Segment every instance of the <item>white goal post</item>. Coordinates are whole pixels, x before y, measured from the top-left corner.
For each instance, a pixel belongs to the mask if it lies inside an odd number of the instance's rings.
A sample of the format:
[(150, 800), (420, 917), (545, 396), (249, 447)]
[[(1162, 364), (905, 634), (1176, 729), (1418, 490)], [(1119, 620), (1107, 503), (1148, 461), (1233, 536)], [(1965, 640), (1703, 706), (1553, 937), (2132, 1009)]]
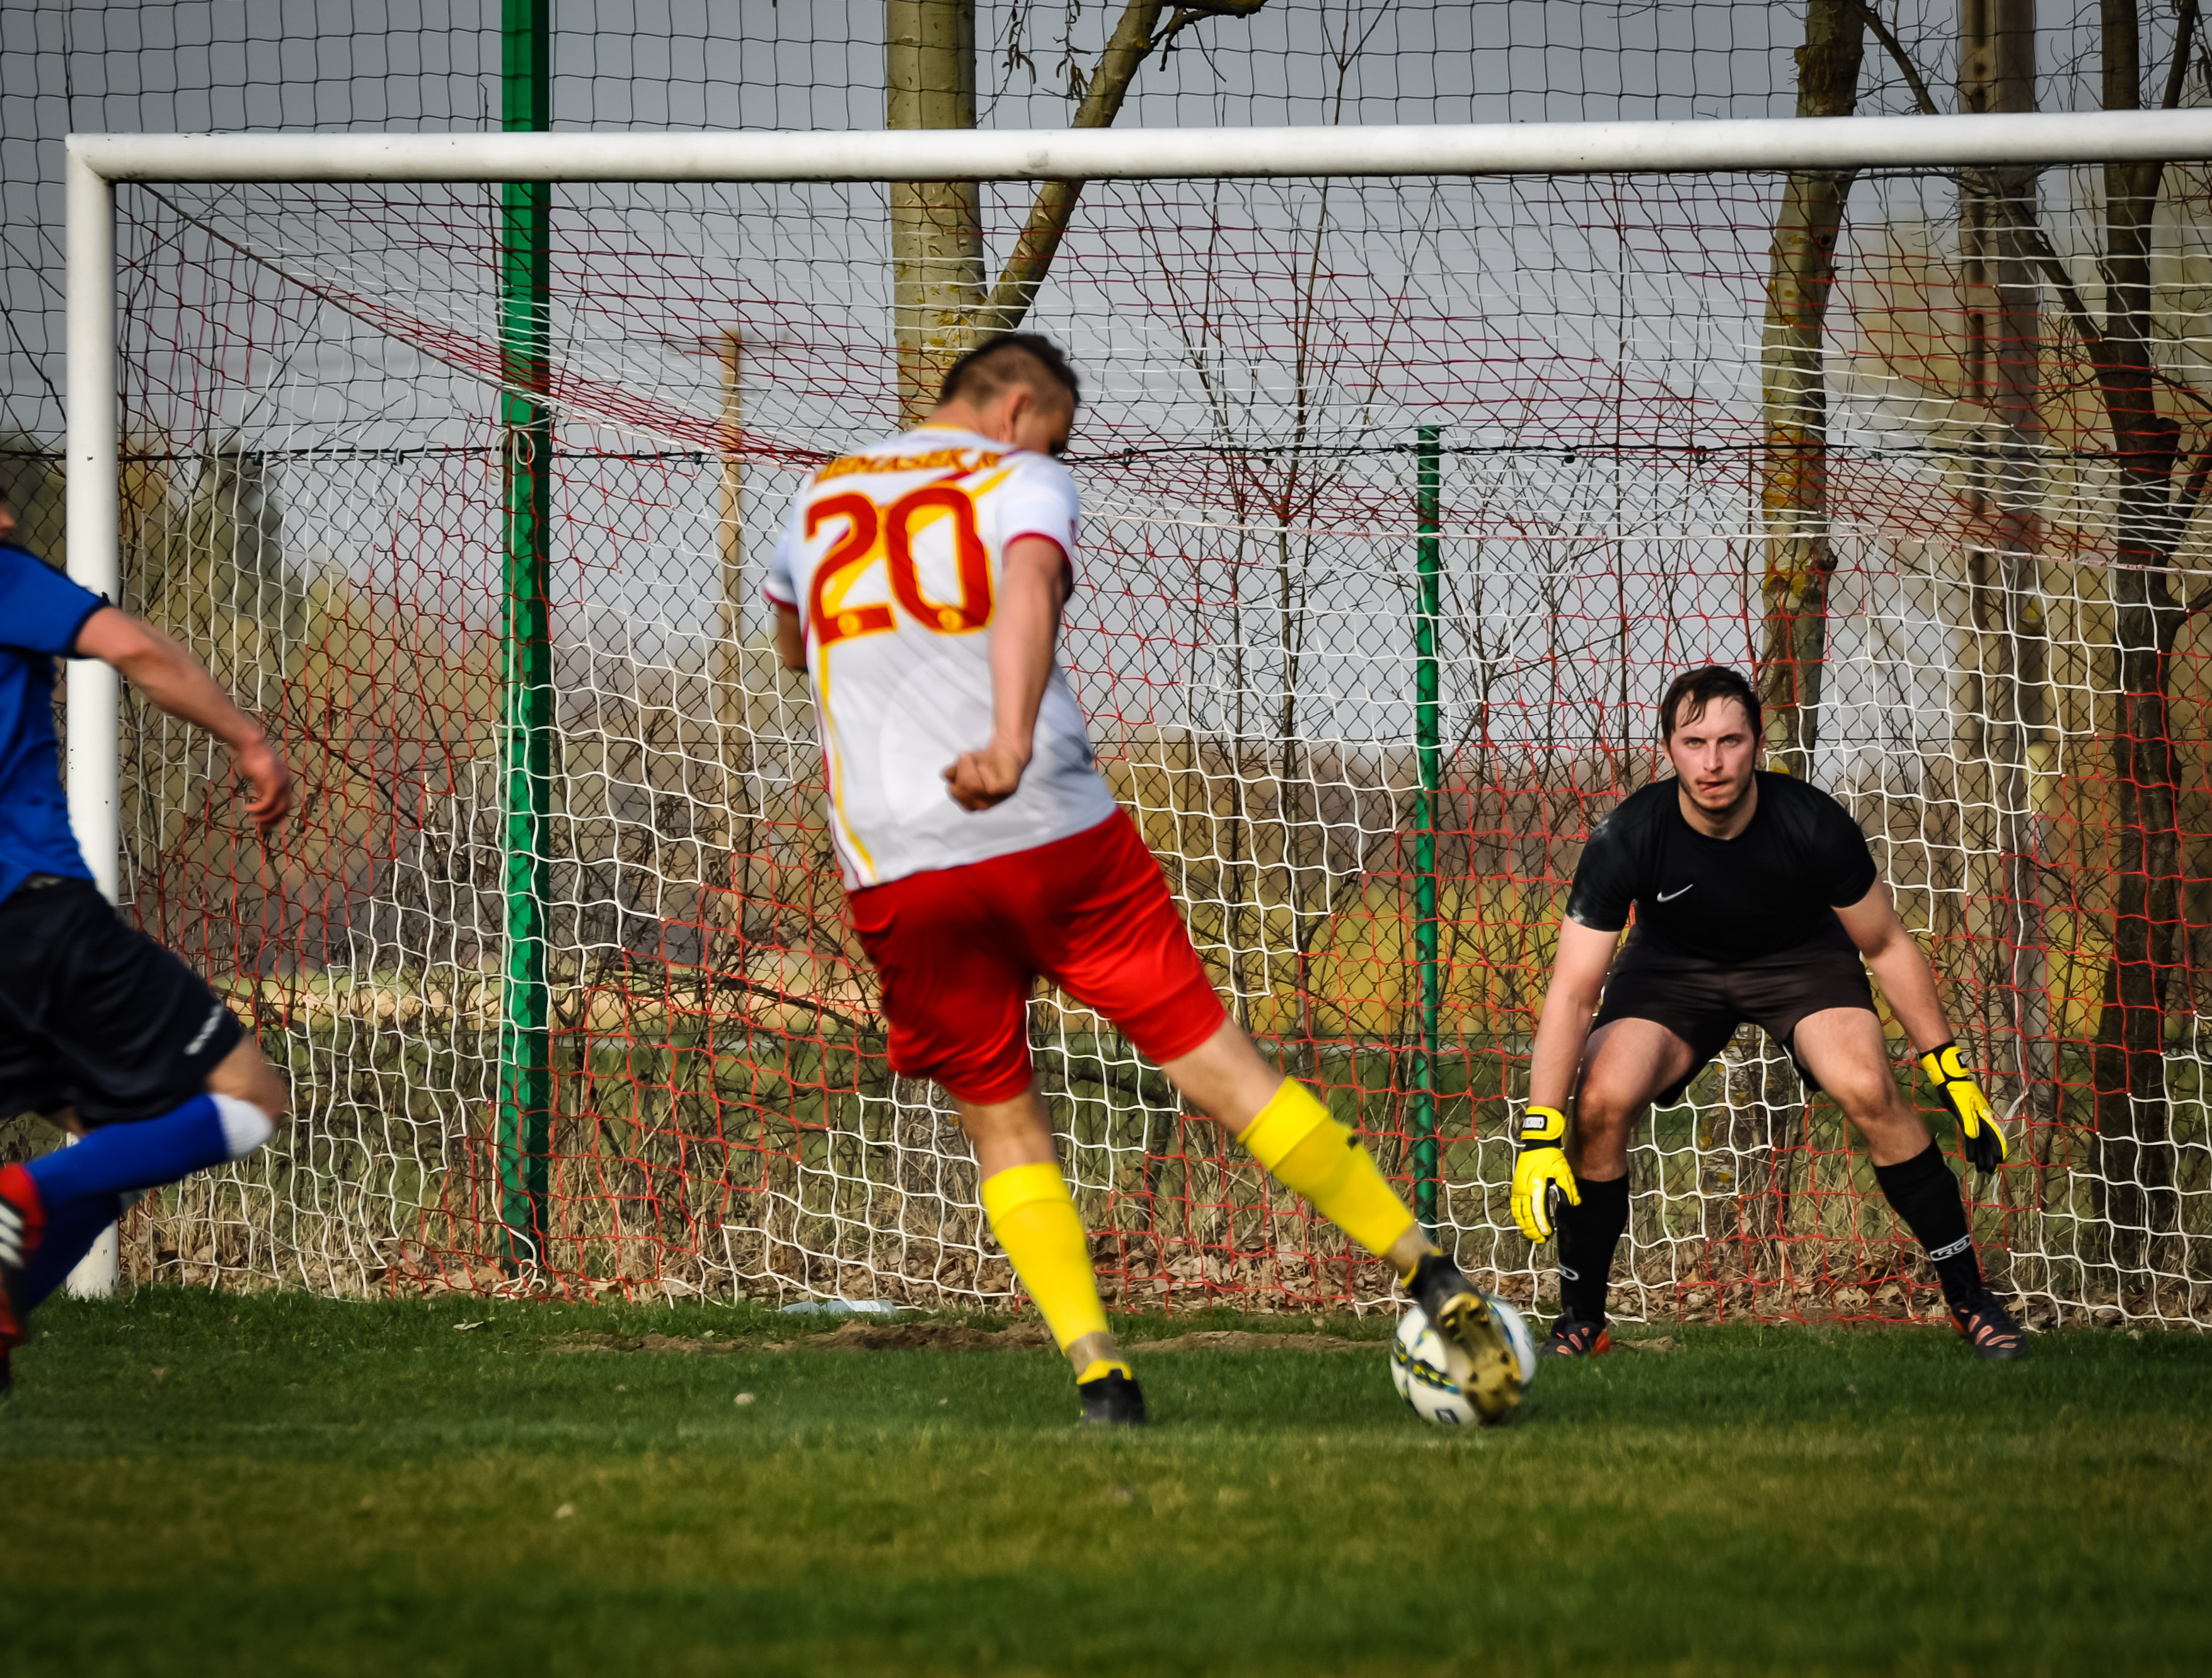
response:
[[(2093, 385), (2093, 239), (2054, 243), (2034, 222), (2039, 172), (2158, 161), (2211, 193), (2212, 108), (2075, 114), (1082, 131), (74, 135), (67, 142), (67, 568), (85, 587), (126, 604), (154, 550), (127, 530), (134, 493), (188, 499), (175, 462), (213, 477), (255, 450), (235, 415), (253, 406), (191, 405), (231, 374), (174, 325), (227, 285), (236, 313), (224, 331), (279, 316), (296, 348), (270, 433), (321, 426), (322, 459), (462, 452), (468, 399), (403, 412), (407, 368), (438, 364), (458, 384), (497, 405), (509, 487), (495, 468), (466, 483), (479, 502), (441, 532), (440, 553), (481, 556), (485, 522), (518, 516), (511, 484), (518, 440), (542, 418), (636, 447), (601, 447), (593, 471), (687, 461), (694, 479), (635, 490), (635, 504), (601, 515), (611, 550), (662, 540), (653, 520), (680, 500), (694, 521), (681, 585), (713, 575), (726, 586), (760, 532), (744, 522), (745, 500), (843, 441), (825, 392), (860, 357), (881, 352), (886, 335), (849, 322), (885, 301), (875, 279), (844, 289), (839, 269), (875, 259), (848, 213), (846, 233), (808, 246), (802, 228), (811, 206), (931, 182), (1132, 184), (1113, 205), (1117, 235), (1168, 203), (1148, 300), (1139, 264), (1092, 282), (1063, 250), (1051, 286), (1091, 286), (1075, 302), (1061, 297), (1063, 325), (1102, 321), (1097, 355), (1125, 355), (1117, 460), (1217, 451), (1222, 465), (1149, 479), (1131, 469), (1100, 523), (1112, 523), (1124, 603), (1081, 629), (1127, 654), (1094, 659), (1085, 702), (1130, 672), (1147, 696), (1172, 686), (1171, 672), (1226, 660), (1206, 677), (1215, 696), (1170, 718), (1171, 706), (1114, 706), (1115, 792), (1146, 819), (1183, 902), (1204, 907), (1202, 951), (1258, 1033), (1335, 1088), (1341, 1109), (1364, 1128), (1378, 1112), (1424, 1216), (1457, 1233), (1470, 1264), (1534, 1297), (1548, 1282), (1500, 1214), (1494, 1110), (1525, 1059), (1525, 1019), (1587, 801), (1625, 790), (1623, 764), (1647, 751), (1638, 708), (1654, 669), (1695, 656), (1811, 671), (1784, 683), (1803, 714), (1859, 720), (1820, 735), (1769, 729), (1778, 756), (1797, 771), (1850, 782), (1887, 864), (1917, 870), (1919, 925), (1975, 974), (1976, 1021), (1961, 1026), (2002, 1106), (2057, 1140), (1977, 1200), (1978, 1228), (2018, 1255), (2009, 1282), (2053, 1310), (2212, 1322), (2212, 1003), (2161, 1000), (2160, 1044), (2107, 1044), (2094, 1016), (2102, 974), (2118, 969), (2117, 921), (2143, 913), (2112, 883), (2148, 817), (2118, 794), (2109, 810), (2089, 744), (2110, 732), (2130, 648), (2130, 590), (2165, 587), (2197, 562), (2177, 533), (2147, 563), (2118, 536), (2130, 446), (2081, 441), (2046, 446), (2037, 404), (2057, 416), (2063, 401), (2039, 386), (2045, 365)], [(736, 675), (706, 701), (666, 698), (698, 674), (698, 660), (654, 652), (605, 685), (609, 706), (661, 707), (682, 739), (703, 714), (722, 742), (616, 789), (617, 775), (595, 769), (605, 825), (659, 797), (683, 805), (686, 826), (642, 865), (610, 842), (604, 856), (559, 852), (562, 866), (643, 867), (680, 910), (653, 910), (690, 939), (679, 957), (634, 927), (589, 940), (558, 983), (538, 967), (526, 971), (483, 952), (514, 937), (514, 921), (445, 952), (434, 985), (397, 928), (458, 915), (464, 888), (498, 897), (452, 857), (504, 856), (509, 906), (538, 890), (556, 849), (500, 798), (534, 773), (541, 783), (568, 770), (532, 768), (508, 687), (491, 690), (482, 668), (452, 649), (483, 627), (482, 592), (393, 658), (399, 681), (441, 633), (451, 666), (438, 702), (504, 691), (500, 777), (485, 770), (406, 842), (447, 847), (423, 876), (436, 888), (376, 905), (343, 994), (331, 978), (313, 1006), (285, 1003), (329, 1086), (364, 1111), (410, 1078), (436, 1084), (438, 1122), (411, 1114), (392, 1128), (425, 1138), (462, 1110), (497, 1110), (465, 1170), (441, 1158), (417, 1169), (403, 1137), (372, 1184), (335, 1168), (322, 1234), (285, 1199), (296, 1187), (246, 1176), (198, 1249), (181, 1238), (156, 1262), (187, 1274), (279, 1274), (342, 1288), (397, 1285), (462, 1271), (651, 1282), (652, 1252), (682, 1249), (681, 1288), (869, 1292), (915, 1303), (1008, 1298), (1011, 1282), (966, 1211), (964, 1179), (943, 1165), (927, 1094), (880, 1070), (867, 981), (819, 927), (779, 945), (780, 932), (755, 934), (755, 901), (786, 915), (829, 897), (775, 871), (800, 866), (791, 835), (757, 840), (764, 878), (732, 883), (701, 859), (718, 844), (726, 860), (753, 836), (771, 783), (795, 811), (795, 723), (772, 681), (746, 690)], [(1901, 1271), (1861, 1257), (1894, 1235), (1847, 1146), (1824, 1131), (1793, 1165), (1784, 1131), (1809, 1138), (1811, 1111), (1784, 1060), (1742, 1043), (1638, 1178), (1633, 1312), (1670, 1293), (1693, 1310), (1805, 1310), (1816, 1294), (1846, 1313), (1910, 1315), (1912, 1286), (1877, 1292)], [(1128, 1209), (1120, 1300), (1169, 1302), (1211, 1289), (1304, 1304), (1379, 1298), (1372, 1277), (1355, 1277), (1336, 1238), (1255, 1236), (1288, 1216), (1233, 1169), (1176, 1140), (1174, 1107), (1147, 1094), (1133, 1052), (1082, 1011), (1062, 1007), (1041, 1033), (1059, 1032), (1070, 1101), (1079, 1073), (1087, 1100), (1122, 1125), (1106, 1140), (1085, 1205)], [(430, 190), (574, 185), (631, 221), (601, 247), (580, 214), (566, 234), (577, 271), (598, 258), (634, 290), (592, 319), (608, 342), (586, 344), (567, 389), (591, 398), (572, 416), (544, 369), (565, 352), (554, 344), (549, 305), (533, 382), (514, 378), (513, 319), (485, 302), (509, 280), (483, 196)], [(66, 780), (72, 822), (100, 887), (112, 900), (149, 831), (178, 847), (183, 894), (204, 917), (228, 879), (175, 836), (190, 824), (126, 784), (124, 697), (115, 672), (89, 660), (66, 672)], [(611, 1042), (636, 1051), (622, 1134), (603, 1177), (659, 1186), (549, 1185), (550, 1134), (508, 1127), (507, 1110), (552, 1114), (550, 1051), (524, 1085), (517, 1036), (550, 1030), (549, 999), (562, 984), (574, 1086), (602, 1076), (594, 1057)], [(1923, 189), (1846, 278), (1822, 272), (1811, 308), (1779, 303), (1785, 241), (1778, 178), (1869, 180), (1903, 198)], [(1256, 398), (1233, 415), (1226, 383), (1265, 386), (1206, 335), (1235, 334), (1238, 311), (1305, 312), (1275, 336), (1305, 339), (1317, 313), (1373, 312), (1338, 335), (1343, 390), (1335, 429), (1310, 430), (1306, 362), (1264, 416)], [(672, 1115), (685, 1101), (721, 1112), (744, 1103), (717, 1081), (777, 1031), (817, 1058), (803, 1078), (787, 1053), (762, 1111), (757, 1229), (726, 1215), (740, 1152), (718, 1128), (712, 1170)], [(1330, 260), (1355, 270), (1366, 238), (1391, 249), (1400, 289), (1340, 287), (1340, 298), (1321, 302), (1327, 216), (1309, 232), (1262, 185), (1362, 182), (1372, 204), (1352, 210)], [(750, 216), (778, 222), (788, 251), (760, 259), (781, 286), (739, 348), (738, 288), (710, 277), (735, 264)], [(356, 438), (329, 416), (343, 391), (302, 423), (317, 365), (374, 366), (360, 376), (387, 406)], [(592, 604), (606, 623), (577, 632), (571, 668), (633, 655), (620, 640), (646, 586)], [(1330, 508), (1293, 503), (1302, 478), (1251, 463), (1333, 448), (1357, 464), (1329, 479)], [(412, 1039), (356, 1077), (330, 1034), (394, 1040), (435, 1016), (462, 1049)], [(1515, 184), (1594, 178), (1644, 183), (1647, 202), (1623, 209), (1594, 189), (1564, 209)], [(326, 554), (315, 608), (349, 629), (371, 623), (345, 562)], [(2094, 889), (2050, 892), (2029, 877), (2044, 866), (2044, 825), (2086, 836), (2066, 866)], [(474, 242), (443, 273), (453, 296), (414, 316), (404, 292), (444, 240)], [(2063, 552), (2029, 551), (2030, 484), (2069, 498)], [(404, 239), (362, 230), (332, 204), (347, 190), (391, 192)], [(251, 644), (267, 680), (343, 685), (305, 654), (285, 664), (277, 629)], [(2145, 1140), (2109, 1119), (2154, 1084), (2179, 1128)], [(280, 952), (230, 982), (258, 1006), (313, 963)], [(1487, 333), (1455, 387), (1457, 410), (1424, 385), (1453, 337)], [(640, 277), (655, 228), (687, 222), (673, 278)], [(729, 740), (774, 715), (777, 768), (738, 762)], [(2200, 497), (2212, 476), (2212, 430), (2166, 467)], [(1170, 389), (1182, 429), (1143, 431), (1127, 396)], [(1268, 292), (1270, 240), (1304, 240), (1303, 278)], [(744, 408), (752, 356), (785, 375), (785, 401)], [(160, 453), (125, 439), (165, 435), (158, 491), (130, 489), (134, 463)], [(1820, 666), (1848, 662), (1825, 637), (1832, 615), (1859, 674), (1821, 694)], [(1988, 321), (2042, 310), (2044, 336), (2025, 350)], [(1854, 336), (1850, 365), (1820, 326), (1831, 290)], [(1145, 565), (1188, 562), (1188, 586), (1146, 595)], [(1226, 606), (1208, 591), (1236, 568), (1272, 566), (1259, 593), (1236, 581)], [(1456, 1175), (1438, 1164), (1438, 1112), (1455, 1102)], [(1363, 356), (1401, 357), (1390, 389), (1374, 379), (1353, 391)], [(697, 376), (626, 390), (655, 356)], [(161, 799), (202, 772), (143, 753), (139, 775), (168, 765)], [(1457, 1084), (1439, 1080), (1439, 1018), (1456, 1038)], [(736, 1010), (743, 1052), (715, 1049), (717, 1010)], [(556, 1231), (547, 1206), (594, 1202), (577, 1229)], [(358, 1241), (330, 1234), (372, 1203), (379, 1228)], [(1644, 404), (1633, 426), (1592, 418), (1607, 400)], [(118, 290), (133, 261), (157, 303), (130, 302)], [(1516, 417), (1481, 429), (1470, 416), (1493, 396)], [(724, 594), (721, 641), (735, 647), (743, 611)], [(170, 356), (180, 371), (138, 374), (128, 356)], [(1094, 259), (1103, 271), (1125, 255), (1094, 229)], [(735, 980), (703, 951), (745, 947)], [(383, 360), (360, 344), (382, 332), (406, 349)], [(701, 1089), (683, 1084), (684, 1056), (704, 1052)], [(592, 1136), (613, 1135), (613, 1118), (577, 1108)], [(450, 1254), (422, 1231), (469, 1225)], [(1550, 506), (1595, 509), (1533, 531)], [(2027, 210), (2006, 222), (1990, 205), (2025, 192)], [(1186, 1225), (1176, 1234), (1158, 1208), (1179, 1195)], [(1194, 184), (1246, 193), (1222, 211)], [(1330, 587), (1354, 594), (1327, 634)], [(319, 949), (348, 930), (337, 918), (317, 924)], [(245, 209), (216, 204), (233, 188), (261, 195)], [(2212, 313), (2194, 296), (2175, 304), (2192, 323)], [(344, 332), (319, 326), (315, 309), (348, 316)], [(422, 629), (370, 626), (393, 645)], [(1114, 323), (1113, 310), (1155, 311), (1140, 323)], [(638, 1116), (662, 1103), (665, 1135)], [(325, 492), (328, 516), (343, 516), (344, 492)], [(1574, 423), (1547, 431), (1542, 403)], [(2212, 329), (2181, 333), (2192, 356)], [(1823, 625), (1808, 641), (1792, 627), (1801, 618)], [(1388, 182), (1413, 183), (1394, 208)]]

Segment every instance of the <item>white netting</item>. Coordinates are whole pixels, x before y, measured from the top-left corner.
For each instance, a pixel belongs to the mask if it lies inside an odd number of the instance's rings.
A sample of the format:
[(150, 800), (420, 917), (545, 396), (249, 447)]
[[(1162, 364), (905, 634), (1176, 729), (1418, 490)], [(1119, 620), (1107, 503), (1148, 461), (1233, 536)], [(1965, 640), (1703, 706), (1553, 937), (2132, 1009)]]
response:
[[(1169, 870), (1203, 952), (1242, 1015), (1406, 1176), (1413, 1164), (1416, 429), (1441, 426), (1440, 1222), (1463, 1259), (1525, 1293), (1542, 1283), (1504, 1212), (1506, 1098), (1518, 1092), (1564, 888), (1589, 823), (1654, 772), (1650, 706), (1675, 669), (1768, 656), (1769, 608), (1804, 585), (1779, 509), (1760, 366), (1781, 179), (1778, 177), (1092, 184), (1028, 325), (1064, 341), (1088, 383), (1074, 453), (1087, 519), (1066, 653), (1112, 778)], [(142, 919), (222, 980), (294, 1072), (302, 1116), (291, 1146), (137, 1225), (133, 1262), (161, 1271), (356, 1289), (492, 1278), (503, 1246), (493, 1146), (503, 958), (497, 188), (128, 187), (124, 192), (129, 603), (173, 625), (276, 722), (303, 769), (304, 816), (275, 849), (252, 846), (204, 739), (143, 712), (127, 779), (131, 898)], [(885, 1071), (872, 976), (843, 931), (805, 696), (773, 669), (757, 592), (769, 540), (805, 470), (896, 424), (888, 204), (879, 186), (562, 188), (552, 222), (553, 628), (559, 686), (547, 846), (555, 1089), (544, 1269), (565, 1280), (678, 1291), (1000, 1300), (1012, 1282), (981, 1227), (969, 1154), (928, 1091)], [(2121, 552), (2114, 450), (2053, 273), (2019, 256), (1974, 264), (1955, 173), (1859, 183), (1827, 319), (1826, 614), (1808, 770), (1852, 805), (1937, 959), (1954, 1018), (2021, 1142), (1975, 1215), (1999, 1278), (2050, 1304), (2197, 1320), (2212, 1277), (2212, 1155), (2198, 1037), (2207, 798), (2191, 538)], [(1830, 1109), (1805, 1107), (1785, 1058), (1748, 1035), (1637, 1148), (1632, 1270), (1652, 1307), (1911, 1315), (1933, 1297)], [(1032, 1032), (1111, 1289), (1122, 1302), (1358, 1303), (1389, 1282), (1188, 1116), (1109, 1027), (1044, 1000)], [(2169, 185), (2156, 304), (2160, 365), (2185, 384), (2202, 350), (2200, 192)], [(2162, 785), (2115, 745), (2136, 624), (2163, 634)], [(2021, 200), (2093, 295), (2094, 182), (2054, 171)], [(2201, 490), (2205, 409), (2168, 392), (2168, 489)], [(1027, 189), (985, 187), (983, 226), (1018, 226)]]

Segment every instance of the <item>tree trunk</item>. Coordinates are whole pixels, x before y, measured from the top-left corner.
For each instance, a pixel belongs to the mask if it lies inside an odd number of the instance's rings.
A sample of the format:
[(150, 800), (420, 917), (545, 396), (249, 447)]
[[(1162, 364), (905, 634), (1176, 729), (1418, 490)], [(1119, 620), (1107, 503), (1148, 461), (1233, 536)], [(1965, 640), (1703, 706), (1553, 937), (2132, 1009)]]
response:
[[(2045, 993), (2042, 795), (2051, 763), (2048, 644), (2033, 532), (2037, 446), (2041, 437), (2039, 281), (2024, 226), (2036, 223), (2036, 170), (2009, 168), (1971, 172), (1960, 191), (1961, 297), (1964, 313), (1966, 539), (1962, 556), (1968, 611), (1961, 628), (1955, 711), (1974, 735), (1959, 741), (1960, 806), (1980, 830), (1963, 834), (1966, 933), (1976, 961), (1977, 996), (1954, 1014), (1989, 1070), (1990, 1094), (2000, 1108), (2047, 1122), (2056, 1117), (2057, 1069)], [(1966, 113), (2031, 112), (2035, 106), (2035, 0), (1965, 0), (1960, 9), (1960, 109)]]
[[(904, 423), (915, 423), (934, 406), (945, 373), (970, 344), (984, 287), (979, 185), (974, 182), (893, 182), (889, 192), (898, 398)], [(974, 0), (886, 0), (886, 125), (892, 130), (974, 128), (976, 118), (976, 70)]]
[[(1828, 535), (1828, 473), (1824, 355), (1825, 319), (1835, 278), (1835, 248), (1851, 177), (1850, 172), (1798, 172), (1788, 177), (1772, 243), (1761, 356), (1765, 435), (1760, 464), (1760, 511), (1766, 544), (1759, 682), (1769, 751), (1789, 772), (1802, 776), (1810, 766), (1825, 651), (1827, 590), (1834, 563)], [(1799, 117), (1853, 115), (1863, 49), (1863, 13), (1858, 0), (1810, 0), (1804, 46), (1797, 52)]]
[[(2097, 1136), (2096, 1182), (2122, 1290), (2152, 1285), (2155, 1239), (2172, 1225), (2173, 1167), (2164, 1069), (2164, 993), (2177, 956), (2179, 901), (2177, 764), (2169, 730), (2168, 660), (2184, 619), (2166, 572), (2179, 539), (2181, 522), (2172, 492), (2180, 428), (2159, 410), (2150, 342), (2153, 222), (2165, 166), (2157, 162), (2109, 164), (2105, 170), (2106, 313), (2101, 337), (2091, 351), (2118, 467), (2118, 562), (2112, 573), (2115, 712), (2108, 755), (2118, 791), (2119, 852), (2116, 860), (2113, 951), (2106, 976), (2093, 1070)], [(2133, 0), (2102, 0), (2105, 108), (2136, 109), (2141, 102), (2140, 23)]]

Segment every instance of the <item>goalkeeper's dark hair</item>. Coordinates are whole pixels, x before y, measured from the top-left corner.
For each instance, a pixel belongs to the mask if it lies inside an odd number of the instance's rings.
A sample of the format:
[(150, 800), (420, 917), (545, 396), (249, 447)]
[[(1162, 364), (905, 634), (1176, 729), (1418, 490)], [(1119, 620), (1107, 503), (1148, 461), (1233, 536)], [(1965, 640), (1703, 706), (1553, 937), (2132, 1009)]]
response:
[(940, 404), (959, 398), (978, 407), (988, 403), (1011, 385), (1026, 385), (1042, 398), (1063, 393), (1072, 405), (1080, 407), (1079, 380), (1059, 347), (1040, 333), (1007, 332), (994, 335), (961, 356), (947, 371), (939, 391)]
[(1755, 739), (1761, 731), (1761, 705), (1751, 681), (1736, 669), (1715, 664), (1685, 672), (1670, 684), (1658, 706), (1662, 742), (1670, 741), (1679, 723), (1701, 719), (1711, 702), (1731, 697), (1741, 702), (1747, 714)]

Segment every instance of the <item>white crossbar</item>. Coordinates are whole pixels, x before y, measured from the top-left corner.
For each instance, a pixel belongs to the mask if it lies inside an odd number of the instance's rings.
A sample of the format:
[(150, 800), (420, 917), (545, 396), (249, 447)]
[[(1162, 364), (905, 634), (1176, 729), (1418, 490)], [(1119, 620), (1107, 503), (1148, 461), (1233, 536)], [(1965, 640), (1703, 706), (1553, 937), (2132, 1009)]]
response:
[(70, 162), (108, 181), (604, 181), (879, 180), (929, 179), (1105, 179), (1608, 173), (2023, 165), (2212, 158), (2212, 109), (2166, 111), (1558, 124), (1195, 129), (769, 132), (75, 135), (66, 141)]

